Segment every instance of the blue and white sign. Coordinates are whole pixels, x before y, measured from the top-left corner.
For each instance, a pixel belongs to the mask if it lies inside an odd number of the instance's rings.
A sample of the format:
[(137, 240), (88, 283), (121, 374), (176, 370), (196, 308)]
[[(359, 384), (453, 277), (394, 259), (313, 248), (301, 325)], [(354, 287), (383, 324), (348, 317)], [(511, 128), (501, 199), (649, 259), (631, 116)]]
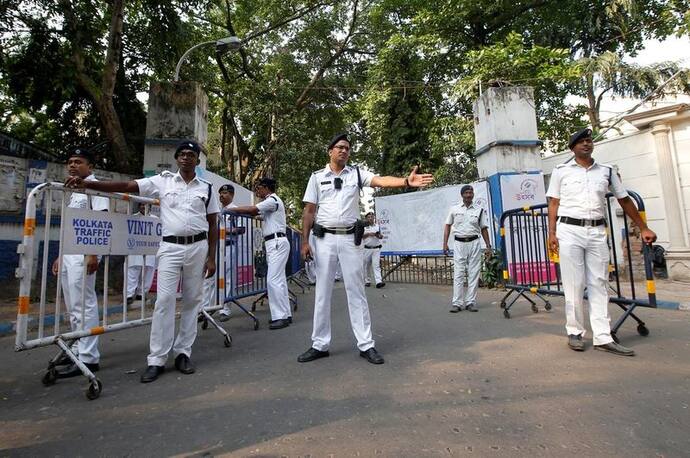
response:
[(62, 246), (63, 254), (120, 255), (155, 255), (158, 250), (162, 236), (162, 227), (159, 219), (151, 216), (135, 215), (130, 215), (73, 208), (67, 208), (63, 218), (63, 231)]

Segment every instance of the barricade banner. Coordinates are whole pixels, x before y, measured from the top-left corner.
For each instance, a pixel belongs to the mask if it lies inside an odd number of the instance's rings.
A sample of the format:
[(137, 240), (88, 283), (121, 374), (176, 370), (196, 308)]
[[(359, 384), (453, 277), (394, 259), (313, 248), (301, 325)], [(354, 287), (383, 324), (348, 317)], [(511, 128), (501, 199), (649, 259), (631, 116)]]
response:
[[(446, 218), (451, 207), (461, 202), (460, 191), (463, 185), (454, 185), (428, 190), (375, 198), (376, 216), (383, 236), (382, 243), (382, 254), (415, 254), (424, 255), (442, 254), (443, 230)], [(494, 234), (488, 182), (484, 181), (471, 183), (474, 189), (474, 203), (484, 209), (489, 218), (490, 224), (489, 234), (492, 239)]]
[(160, 219), (151, 216), (135, 215), (129, 215), (107, 212), (96, 212), (91, 210), (67, 207), (63, 216), (64, 232), (62, 250), (63, 254), (118, 255), (155, 255), (158, 250), (162, 235), (162, 227)]
[(546, 196), (543, 173), (508, 174), (502, 174), (500, 177), (500, 182), (502, 206), (504, 212), (512, 209), (523, 208), (546, 203)]

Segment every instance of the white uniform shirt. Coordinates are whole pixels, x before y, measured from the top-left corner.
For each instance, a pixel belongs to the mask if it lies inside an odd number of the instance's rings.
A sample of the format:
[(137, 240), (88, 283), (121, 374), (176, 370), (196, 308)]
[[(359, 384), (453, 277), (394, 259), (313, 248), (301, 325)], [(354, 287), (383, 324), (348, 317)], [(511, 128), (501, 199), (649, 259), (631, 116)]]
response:
[(452, 206), (449, 212), (445, 223), (451, 226), (451, 232), (453, 236), (464, 237), (477, 236), (481, 235), (481, 228), (488, 228), (487, 212), (482, 210), (482, 208), (473, 204), (467, 207), (462, 203)]
[[(69, 202), (68, 207), (73, 208), (91, 209), (97, 211), (109, 210), (109, 199), (104, 197), (92, 196), (81, 193), (72, 193)], [(84, 179), (84, 181), (98, 181), (95, 176), (92, 174)]]
[[(359, 210), (360, 190), (358, 186), (357, 170), (353, 167), (347, 165), (338, 175), (331, 170), (330, 165), (326, 165), (324, 169), (314, 172), (310, 178), (303, 198), (304, 202), (316, 204), (318, 206), (316, 216), (316, 223), (329, 228), (348, 227), (352, 226), (359, 217)], [(371, 181), (376, 175), (368, 171), (360, 169), (362, 187), (371, 185)], [(342, 179), (342, 186), (340, 190), (335, 189), (334, 180), (337, 176)]]
[(617, 199), (629, 196), (618, 176), (609, 165), (599, 164), (595, 161), (588, 169), (580, 165), (574, 160), (564, 164), (560, 164), (553, 170), (548, 190), (546, 196), (560, 199), (558, 211), (558, 216), (566, 216), (579, 219), (595, 220), (605, 218), (605, 196), (610, 188)]
[[(371, 236), (363, 239), (364, 241), (364, 245), (368, 247), (378, 247), (382, 245), (382, 240), (375, 236)], [(373, 224), (364, 228), (364, 234), (375, 234), (381, 230), (378, 224)]]
[(263, 235), (266, 236), (279, 232), (285, 234), (286, 232), (286, 217), (284, 203), (275, 193), (271, 193), (262, 201), (256, 205), (260, 214), (263, 218)]
[[(159, 199), (160, 203), (160, 215), (162, 222), (163, 236), (186, 236), (195, 235), (201, 232), (207, 232), (209, 228), (206, 215), (210, 214), (219, 213), (218, 199), (214, 198), (212, 184), (196, 176), (187, 184), (178, 172), (174, 173), (165, 171), (155, 176), (136, 180), (141, 195)], [(207, 208), (206, 204), (210, 196), (211, 198)]]

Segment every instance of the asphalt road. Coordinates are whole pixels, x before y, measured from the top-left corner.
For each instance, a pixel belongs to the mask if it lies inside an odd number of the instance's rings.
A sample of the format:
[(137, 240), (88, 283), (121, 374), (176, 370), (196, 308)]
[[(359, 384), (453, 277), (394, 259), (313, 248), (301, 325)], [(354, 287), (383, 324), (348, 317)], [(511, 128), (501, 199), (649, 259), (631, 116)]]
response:
[(593, 350), (578, 354), (566, 348), (562, 299), (554, 299), (554, 311), (533, 314), (526, 304), (514, 306), (511, 320), (504, 319), (496, 303), (502, 293), (480, 290), (480, 313), (448, 314), (449, 288), (390, 284), (383, 290), (368, 289), (377, 349), (387, 358), (383, 366), (370, 365), (358, 355), (348, 320), (343, 287), (339, 283), (334, 294), (332, 357), (305, 364), (296, 363), (296, 357), (310, 346), (312, 293), (303, 295), (292, 327), (269, 332), (265, 307), (258, 312), (263, 328), (253, 332), (251, 322), (238, 313), (225, 325), (233, 337), (233, 347), (225, 348), (217, 332), (201, 330), (192, 356), (197, 365), (197, 374), (185, 376), (171, 369), (153, 384), (138, 383), (147, 352), (148, 327), (101, 336), (103, 395), (91, 402), (84, 395), (85, 379), (60, 380), (55, 386), (43, 387), (40, 380), (53, 347), (14, 354), (12, 337), (0, 339), (2, 371), (0, 378), (0, 456), (319, 456), (546, 456), (563, 455), (596, 456), (689, 456), (690, 448), (690, 312), (639, 309), (651, 332), (648, 337), (639, 337), (630, 322), (619, 333), (622, 342), (637, 350), (636, 358), (624, 358)]

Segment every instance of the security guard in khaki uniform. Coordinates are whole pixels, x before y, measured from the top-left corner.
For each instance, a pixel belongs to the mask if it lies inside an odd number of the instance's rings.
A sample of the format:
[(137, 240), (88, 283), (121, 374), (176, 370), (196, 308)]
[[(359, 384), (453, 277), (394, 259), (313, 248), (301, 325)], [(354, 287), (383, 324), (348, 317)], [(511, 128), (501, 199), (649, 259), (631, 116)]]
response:
[(574, 159), (567, 163), (558, 165), (552, 173), (548, 191), (549, 247), (552, 252), (559, 254), (561, 274), (565, 296), (566, 326), (569, 347), (576, 351), (585, 351), (583, 339), (585, 332), (583, 293), (586, 287), (589, 304), (589, 316), (592, 329), (594, 348), (624, 356), (634, 356), (634, 351), (614, 342), (610, 333), (610, 321), (608, 313), (608, 277), (609, 251), (607, 243), (605, 211), (605, 197), (610, 188), (625, 213), (640, 227), (642, 240), (649, 245), (656, 240), (656, 234), (647, 227), (624, 188), (619, 178), (610, 165), (599, 164), (592, 158), (593, 142), (591, 129), (582, 129), (571, 136), (568, 147), (574, 152)]
[[(164, 366), (171, 349), (175, 357), (175, 368), (185, 374), (195, 373), (195, 369), (190, 359), (192, 345), (197, 335), (197, 314), (203, 301), (202, 288), (204, 277), (211, 277), (215, 272), (215, 254), (218, 235), (217, 225), (218, 203), (210, 183), (197, 177), (195, 171), (201, 151), (200, 145), (193, 141), (185, 141), (178, 146), (174, 156), (179, 169), (177, 173), (166, 171), (152, 177), (126, 182), (94, 182), (73, 178), (66, 181), (68, 187), (92, 189), (107, 192), (129, 192), (159, 199), (163, 238), (157, 254), (158, 261), (157, 298), (152, 319), (148, 366), (141, 378), (142, 383), (153, 382), (164, 370)], [(183, 278), (182, 307), (179, 331), (175, 339), (175, 315), (176, 291), (181, 273)]]
[[(63, 255), (61, 264), (57, 258), (52, 267), (53, 275), (61, 275), (61, 282), (66, 308), (69, 314), (70, 325), (72, 331), (97, 327), (99, 323), (99, 315), (98, 302), (95, 288), (96, 278), (100, 257), (93, 255)], [(85, 181), (97, 181), (93, 173), (94, 158), (89, 151), (83, 148), (78, 148), (70, 152), (67, 162), (67, 172), (70, 177), (77, 177)], [(98, 347), (99, 336), (95, 335), (81, 338), (72, 347), (72, 351), (92, 372), (99, 371), (100, 354)], [(80, 193), (72, 193), (67, 207), (89, 209), (96, 211), (105, 211), (109, 209), (109, 200), (103, 197), (91, 196)], [(58, 378), (66, 378), (83, 375), (81, 371), (66, 355), (58, 363), (59, 365), (70, 364), (57, 372)], [(84, 310), (84, 323), (81, 322), (82, 312), (82, 305)], [(82, 304), (82, 292), (85, 302)], [(84, 270), (86, 270), (86, 275), (84, 280)]]
[[(311, 176), (304, 195), (303, 232), (301, 252), (304, 259), (314, 259), (316, 264), (316, 283), (312, 341), (312, 347), (297, 358), (299, 362), (306, 362), (328, 356), (331, 337), (331, 302), (336, 265), (340, 263), (346, 290), (351, 324), (361, 356), (374, 364), (382, 364), (384, 360), (374, 347), (369, 310), (363, 283), (363, 247), (355, 242), (356, 225), (359, 215), (360, 190), (362, 186), (383, 187), (424, 187), (433, 181), (431, 174), (417, 174), (416, 166), (407, 178), (377, 176), (370, 172), (347, 165), (351, 144), (347, 134), (343, 133), (334, 137), (328, 147), (329, 163), (325, 168), (315, 172)], [(313, 247), (309, 242), (312, 229), (315, 236)]]
[(254, 206), (244, 206), (232, 208), (231, 213), (246, 214), (254, 216), (259, 215), (263, 217), (262, 229), (264, 238), (268, 268), (266, 281), (269, 306), (272, 318), (269, 324), (269, 329), (273, 330), (285, 328), (292, 323), (289, 295), (285, 270), (290, 251), (290, 243), (286, 236), (286, 216), (284, 202), (275, 194), (276, 186), (276, 181), (270, 178), (262, 178), (255, 184), (255, 195), (263, 200)]
[[(450, 210), (445, 223), (443, 246), (444, 254), (448, 255), (448, 238), (452, 231), (454, 239), (453, 247), (454, 269), (453, 297), (450, 312), (455, 313), (465, 310), (477, 313), (476, 302), (477, 289), (481, 268), (481, 246), (479, 235), (483, 237), (485, 244), (485, 256), (491, 256), (491, 246), (488, 231), (488, 216), (482, 208), (473, 204), (474, 191), (472, 185), (464, 185), (461, 189), (462, 204), (454, 205)], [(464, 288), (465, 277), (467, 277), (467, 289)]]

